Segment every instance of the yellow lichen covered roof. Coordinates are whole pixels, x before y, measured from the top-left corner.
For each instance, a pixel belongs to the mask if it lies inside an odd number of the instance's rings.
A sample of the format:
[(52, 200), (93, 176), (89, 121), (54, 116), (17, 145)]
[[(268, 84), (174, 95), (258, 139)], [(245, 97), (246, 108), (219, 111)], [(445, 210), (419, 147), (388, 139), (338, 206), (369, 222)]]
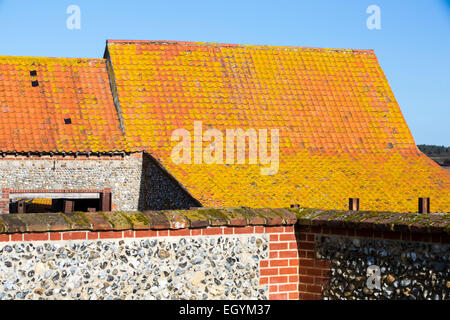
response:
[(88, 59), (47, 58), (0, 56), (0, 152), (96, 152), (124, 150), (129, 148), (125, 142), (113, 101), (106, 66), (106, 60)]
[[(298, 203), (302, 206), (345, 210), (351, 197), (360, 198), (361, 210), (417, 211), (417, 197), (431, 197), (431, 211), (450, 211), (450, 175), (418, 150), (384, 74), (373, 51), (232, 45), (183, 42), (152, 41), (108, 41), (106, 55), (111, 61), (126, 133), (133, 140), (142, 140), (137, 146), (146, 149), (198, 200), (205, 206), (283, 207)], [(280, 165), (278, 173), (272, 176), (261, 176), (260, 165), (188, 164), (174, 164), (169, 154), (177, 143), (169, 140), (174, 129), (183, 128), (193, 132), (194, 121), (202, 121), (203, 129), (267, 129), (278, 128), (280, 132)]]

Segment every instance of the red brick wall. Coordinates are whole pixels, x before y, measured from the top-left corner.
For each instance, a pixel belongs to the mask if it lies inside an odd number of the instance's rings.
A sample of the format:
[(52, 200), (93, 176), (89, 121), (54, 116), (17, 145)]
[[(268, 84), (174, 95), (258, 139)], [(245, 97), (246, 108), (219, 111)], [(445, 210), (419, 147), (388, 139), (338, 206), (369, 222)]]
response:
[(9, 213), (9, 205), (10, 201), (9, 196), (9, 189), (4, 188), (4, 189), (1, 190), (0, 201), (0, 214), (5, 214)]
[(266, 233), (269, 233), (269, 259), (261, 261), (260, 278), (260, 283), (269, 285), (269, 300), (298, 300), (299, 296), (298, 287), (298, 249), (293, 225), (284, 227), (266, 227)]
[(316, 241), (316, 233), (313, 232), (310, 227), (300, 227), (302, 226), (296, 228), (296, 236), (298, 244), (299, 262), (299, 299), (304, 300), (322, 300), (322, 289), (329, 284), (330, 278), (330, 262), (322, 260), (316, 259), (315, 253)]

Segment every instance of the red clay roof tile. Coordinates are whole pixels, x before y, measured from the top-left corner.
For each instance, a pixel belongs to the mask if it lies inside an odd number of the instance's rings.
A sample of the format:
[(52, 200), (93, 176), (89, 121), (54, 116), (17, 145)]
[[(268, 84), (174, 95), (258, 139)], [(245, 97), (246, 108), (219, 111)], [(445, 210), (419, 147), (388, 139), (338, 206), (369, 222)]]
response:
[[(119, 125), (118, 117), (112, 98), (105, 60), (89, 59), (42, 58), (0, 56), (0, 152), (54, 152), (58, 151), (71, 152), (92, 152), (124, 150), (128, 148)], [(33, 81), (39, 81), (33, 85)]]

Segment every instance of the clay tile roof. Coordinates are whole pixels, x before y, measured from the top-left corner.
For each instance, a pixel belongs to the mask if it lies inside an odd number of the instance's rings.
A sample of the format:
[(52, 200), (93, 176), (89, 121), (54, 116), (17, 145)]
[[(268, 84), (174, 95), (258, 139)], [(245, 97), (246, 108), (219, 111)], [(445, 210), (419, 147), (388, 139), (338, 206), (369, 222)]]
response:
[(0, 152), (95, 152), (123, 150), (127, 149), (113, 101), (106, 66), (106, 60), (90, 59), (43, 58), (0, 56)]
[[(198, 200), (205, 206), (285, 207), (297, 203), (307, 207), (335, 209), (347, 209), (349, 197), (361, 198), (361, 210), (417, 212), (417, 197), (431, 197), (433, 211), (449, 212), (450, 208), (450, 175), (418, 150), (386, 78), (372, 50), (357, 50), (256, 46), (166, 41), (128, 41), (108, 41), (106, 55), (112, 64), (126, 135), (148, 150)], [(170, 156), (172, 149), (177, 143), (169, 140), (174, 129), (183, 128), (193, 132), (194, 121), (202, 121), (204, 129), (265, 129), (278, 128), (280, 132), (280, 166), (277, 175), (265, 176), (260, 174), (260, 165), (187, 164), (175, 165)]]

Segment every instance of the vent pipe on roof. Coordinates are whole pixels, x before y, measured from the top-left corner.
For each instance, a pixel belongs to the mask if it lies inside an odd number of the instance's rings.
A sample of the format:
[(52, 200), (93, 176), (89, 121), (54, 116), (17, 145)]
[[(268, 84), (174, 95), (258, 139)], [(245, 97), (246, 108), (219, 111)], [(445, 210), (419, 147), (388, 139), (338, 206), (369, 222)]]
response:
[(430, 213), (430, 198), (419, 198), (418, 209), (419, 213), (423, 213), (422, 214), (426, 213)]
[(349, 198), (349, 211), (359, 211), (359, 198)]

